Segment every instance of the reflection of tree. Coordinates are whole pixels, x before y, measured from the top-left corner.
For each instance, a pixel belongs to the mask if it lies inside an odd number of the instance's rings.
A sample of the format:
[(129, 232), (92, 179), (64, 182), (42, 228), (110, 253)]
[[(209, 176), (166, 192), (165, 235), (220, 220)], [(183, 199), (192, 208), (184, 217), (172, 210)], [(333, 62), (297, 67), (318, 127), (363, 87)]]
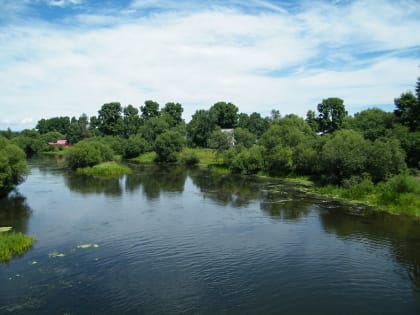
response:
[(14, 230), (25, 233), (27, 229), (28, 220), (31, 214), (31, 210), (26, 201), (26, 198), (19, 194), (10, 194), (9, 196), (4, 198), (0, 199), (0, 226), (12, 226)]
[(256, 178), (241, 176), (225, 175), (223, 176), (212, 174), (208, 170), (196, 169), (190, 171), (190, 176), (194, 184), (203, 192), (204, 196), (217, 201), (225, 205), (231, 204), (234, 207), (242, 207), (257, 199), (259, 194), (260, 184)]
[(359, 215), (346, 215), (343, 208), (335, 211), (331, 210), (321, 212), (320, 217), (324, 228), (327, 232), (334, 233), (340, 237), (347, 238), (353, 237), (358, 238), (364, 238), (372, 242), (372, 244), (390, 244), (390, 248), (395, 257), (401, 264), (407, 268), (410, 278), (417, 289), (420, 290), (420, 222), (410, 217), (396, 216), (376, 212), (364, 214), (359, 211)]
[(151, 166), (135, 168), (132, 174), (128, 175), (125, 182), (126, 188), (127, 191), (134, 192), (142, 185), (146, 197), (150, 199), (158, 198), (161, 192), (183, 192), (187, 174), (185, 167), (174, 165), (169, 166), (167, 165), (149, 165)]
[(65, 183), (70, 190), (84, 194), (88, 194), (97, 193), (95, 194), (103, 193), (107, 195), (111, 195), (118, 196), (122, 194), (122, 190), (120, 181), (119, 177), (95, 177), (91, 176), (79, 175), (72, 173), (68, 173), (64, 175)]

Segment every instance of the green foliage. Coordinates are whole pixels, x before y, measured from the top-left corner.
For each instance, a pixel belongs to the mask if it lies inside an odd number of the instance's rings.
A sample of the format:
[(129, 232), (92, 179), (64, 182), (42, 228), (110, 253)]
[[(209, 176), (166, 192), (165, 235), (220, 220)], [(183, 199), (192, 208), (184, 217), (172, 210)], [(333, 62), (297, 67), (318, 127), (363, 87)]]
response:
[(98, 137), (93, 139), (89, 139), (92, 141), (98, 141), (104, 144), (110, 148), (116, 154), (120, 155), (124, 155), (125, 150), (126, 146), (127, 140), (121, 137), (117, 136), (106, 136), (102, 137)]
[(59, 117), (55, 117), (47, 119), (43, 119), (39, 120), (35, 128), (35, 129), (39, 130), (37, 131), (42, 134), (54, 131), (58, 132), (65, 135), (69, 132), (70, 124), (70, 118), (67, 116), (60, 117), (62, 116)]
[(212, 116), (215, 117), (215, 123), (222, 129), (231, 129), (235, 127), (237, 123), (238, 115), (237, 117), (238, 109), (235, 105), (231, 103), (221, 102), (217, 102), (209, 110)]
[(214, 149), (218, 152), (220, 152), (227, 149), (233, 145), (233, 133), (231, 132), (222, 131), (220, 128), (216, 128), (210, 135), (208, 139), (208, 147), (212, 149)]
[(129, 160), (136, 163), (149, 164), (154, 162), (157, 160), (157, 156), (156, 152), (152, 151), (154, 152), (147, 152), (135, 158)]
[(170, 121), (169, 123), (171, 127), (178, 125), (183, 122), (182, 116), (183, 110), (182, 105), (179, 103), (168, 102), (170, 103), (166, 103), (164, 108), (162, 109), (161, 114), (165, 113), (166, 114), (170, 117)]
[(197, 110), (190, 121), (187, 126), (187, 135), (190, 145), (194, 146), (203, 147), (207, 147), (208, 139), (210, 135), (216, 127), (216, 120), (214, 116), (210, 111), (206, 110)]
[(6, 262), (11, 260), (15, 256), (19, 256), (24, 254), (27, 250), (31, 248), (35, 239), (32, 237), (23, 234), (19, 232), (17, 233), (13, 232), (11, 233), (7, 232), (5, 233), (0, 233), (0, 262)]
[[(420, 130), (420, 99), (416, 98), (416, 97), (412, 92), (402, 93), (399, 98), (394, 99), (394, 101), (396, 108), (394, 111), (395, 115), (402, 124), (408, 126), (412, 132), (413, 131)], [(420, 86), (420, 80), (418, 80), (416, 90), (420, 89), (419, 84)]]
[(373, 109), (368, 109), (355, 114), (353, 119), (347, 127), (348, 128), (354, 129), (362, 133), (365, 138), (372, 141), (385, 136), (387, 130), (392, 128), (394, 120), (394, 115), (377, 108), (371, 108)]
[(12, 142), (22, 149), (28, 157), (30, 157), (44, 151), (48, 151), (48, 144), (42, 139), (40, 134), (34, 130), (25, 129), (17, 136), (12, 139)]
[(322, 101), (322, 103), (318, 104), (317, 109), (319, 114), (317, 119), (318, 123), (318, 130), (324, 133), (331, 133), (341, 128), (344, 119), (347, 115), (344, 104), (343, 100), (339, 98), (327, 98)]
[(69, 148), (66, 153), (66, 160), (69, 166), (73, 169), (81, 168), (86, 167), (93, 166), (100, 163), (112, 160), (113, 156), (113, 152), (111, 148), (103, 143), (97, 140), (83, 140)]
[(5, 195), (17, 185), (24, 180), (24, 176), (28, 173), (28, 169), (26, 163), (25, 157), (25, 153), (17, 146), (11, 143), (6, 139), (0, 136), (0, 195)]
[(126, 106), (128, 107), (124, 107), (123, 112), (124, 116), (123, 117), (123, 134), (125, 138), (129, 138), (131, 135), (135, 135), (137, 132), (141, 124), (141, 120), (138, 114), (139, 113), (138, 109), (130, 105)]
[(365, 171), (370, 150), (370, 144), (359, 132), (351, 130), (339, 130), (332, 135), (323, 147), (321, 155), (321, 168), (323, 172), (327, 177), (330, 182), (339, 183), (344, 179), (348, 179), (352, 176), (359, 176)]
[(108, 103), (104, 104), (98, 112), (97, 125), (100, 132), (105, 135), (119, 136), (123, 136), (124, 124), (123, 126), (122, 108), (120, 103), (116, 102), (111, 102), (113, 103)]
[(262, 170), (264, 165), (264, 161), (262, 155), (262, 149), (256, 145), (255, 145), (250, 148), (244, 148), (235, 156), (230, 164), (230, 168), (233, 173), (248, 174), (255, 174)]
[(192, 160), (197, 159), (199, 164), (207, 165), (216, 164), (217, 160), (216, 151), (211, 149), (201, 148), (189, 148), (185, 147), (179, 156), (180, 160), (186, 163), (186, 160), (190, 159)]
[(123, 158), (133, 158), (138, 156), (148, 151), (151, 149), (149, 143), (140, 135), (133, 135), (128, 138), (128, 139), (125, 144), (124, 152), (123, 156), (125, 157)]
[(157, 137), (166, 131), (169, 130), (170, 127), (167, 121), (161, 116), (157, 117), (152, 117), (145, 121), (144, 125), (139, 128), (139, 133), (150, 143), (154, 143)]
[(292, 148), (288, 146), (276, 145), (270, 152), (266, 157), (266, 164), (268, 172), (272, 175), (276, 176), (283, 175), (287, 175), (293, 172), (295, 168), (293, 162), (293, 152)]
[(372, 145), (369, 155), (367, 166), (367, 170), (371, 175), (373, 180), (376, 182), (384, 180), (394, 175), (398, 174), (406, 168), (405, 159), (405, 155), (402, 149), (401, 149), (399, 141), (395, 139), (377, 139)]
[(144, 106), (141, 106), (140, 109), (142, 114), (141, 115), (142, 118), (147, 121), (148, 120), (152, 118), (160, 116), (159, 115), (159, 105), (158, 103), (151, 100), (147, 100), (144, 102)]
[(158, 136), (155, 142), (155, 151), (157, 155), (157, 162), (175, 162), (177, 159), (177, 153), (181, 151), (184, 145), (185, 141), (182, 135), (175, 131), (170, 130), (165, 132)]
[(256, 140), (256, 136), (247, 129), (239, 128), (235, 128), (233, 133), (234, 137), (235, 145), (241, 145), (247, 148), (251, 147), (255, 144)]
[(398, 139), (401, 145), (401, 148), (404, 150), (406, 158), (406, 162), (409, 167), (416, 168), (420, 168), (420, 131), (410, 132), (409, 128), (405, 126), (399, 124), (395, 124), (393, 129), (387, 130), (387, 137), (394, 138)]
[(124, 165), (119, 164), (113, 161), (109, 162), (106, 162), (95, 165), (91, 167), (77, 168), (76, 171), (79, 174), (97, 176), (114, 176), (128, 174), (132, 171), (131, 170), (130, 168)]

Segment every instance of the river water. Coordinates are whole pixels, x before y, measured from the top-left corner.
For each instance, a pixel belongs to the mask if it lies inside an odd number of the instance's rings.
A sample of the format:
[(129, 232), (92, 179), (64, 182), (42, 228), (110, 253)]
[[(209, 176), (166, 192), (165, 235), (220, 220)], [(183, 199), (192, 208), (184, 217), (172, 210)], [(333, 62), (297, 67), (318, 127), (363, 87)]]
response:
[(377, 213), (357, 206), (348, 206), (304, 193), (298, 188), (275, 180), (228, 176), (215, 176), (202, 169), (185, 169), (181, 167), (133, 166), (133, 174), (113, 179), (101, 179), (74, 175), (52, 160), (30, 160), (31, 172), (26, 181), (18, 187), (18, 192), (0, 201), (0, 226), (12, 226), (17, 230), (36, 236), (37, 242), (25, 255), (0, 266), (0, 314), (324, 314), (420, 314), (420, 222), (413, 219)]

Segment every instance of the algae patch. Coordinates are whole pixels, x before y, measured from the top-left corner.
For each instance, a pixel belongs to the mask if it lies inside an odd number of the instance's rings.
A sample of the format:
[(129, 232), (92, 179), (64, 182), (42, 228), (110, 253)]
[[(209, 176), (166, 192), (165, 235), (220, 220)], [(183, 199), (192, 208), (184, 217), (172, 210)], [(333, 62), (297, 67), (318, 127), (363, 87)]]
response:
[(93, 247), (94, 248), (98, 248), (99, 246), (98, 244), (94, 244), (89, 243), (85, 244), (81, 244), (76, 247), (80, 249), (85, 249)]
[(48, 255), (50, 258), (65, 257), (65, 254), (63, 253), (57, 252), (59, 251), (55, 251), (53, 252), (48, 254)]

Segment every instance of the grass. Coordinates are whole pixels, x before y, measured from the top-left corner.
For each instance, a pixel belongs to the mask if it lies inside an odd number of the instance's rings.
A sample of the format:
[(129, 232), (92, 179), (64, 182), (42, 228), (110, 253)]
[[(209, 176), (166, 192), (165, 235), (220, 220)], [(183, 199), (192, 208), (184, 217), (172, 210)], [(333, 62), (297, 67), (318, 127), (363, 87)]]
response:
[(314, 188), (317, 193), (337, 197), (343, 199), (354, 201), (359, 201), (372, 206), (381, 210), (395, 214), (405, 214), (420, 217), (420, 179), (405, 174), (401, 174), (391, 178), (387, 181), (379, 183), (375, 185), (368, 179), (364, 179), (357, 183), (346, 183), (342, 186), (335, 186), (331, 185), (318, 187)]
[(216, 151), (211, 149), (199, 148), (185, 148), (179, 155), (179, 160), (185, 162), (183, 163), (187, 163), (188, 160), (194, 159), (198, 160), (196, 164), (207, 166), (206, 165), (220, 164), (216, 156)]
[(149, 152), (142, 154), (135, 158), (130, 159), (131, 162), (139, 163), (143, 164), (147, 164), (154, 163), (157, 157), (157, 154), (154, 152)]
[(119, 164), (113, 161), (109, 162), (107, 162), (101, 163), (92, 167), (80, 168), (76, 169), (76, 173), (80, 174), (98, 176), (109, 176), (122, 175), (127, 174), (131, 172), (130, 168), (124, 165)]
[(31, 248), (35, 240), (33, 237), (23, 234), (19, 232), (18, 233), (14, 232), (7, 232), (3, 233), (0, 233), (0, 262), (6, 262), (11, 260), (15, 256), (19, 256), (24, 254), (27, 250)]
[(66, 154), (66, 150), (55, 150), (51, 151), (45, 151), (41, 153), (44, 155), (61, 156), (64, 156)]

